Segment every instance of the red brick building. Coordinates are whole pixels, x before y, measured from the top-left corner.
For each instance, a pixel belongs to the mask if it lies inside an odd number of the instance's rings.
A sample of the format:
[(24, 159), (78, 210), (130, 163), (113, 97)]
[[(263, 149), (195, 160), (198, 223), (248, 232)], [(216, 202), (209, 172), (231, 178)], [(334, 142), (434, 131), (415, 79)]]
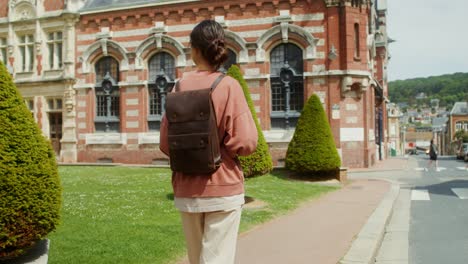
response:
[[(330, 0), (260, 1), (188, 0), (160, 1), (140, 0), (136, 1), (116, 0), (111, 4), (106, 1), (66, 1), (78, 8), (80, 16), (75, 28), (76, 58), (73, 90), (75, 94), (70, 115), (76, 117), (71, 125), (76, 131), (76, 156), (62, 160), (70, 162), (105, 162), (151, 164), (165, 163), (167, 158), (158, 150), (159, 136), (158, 130), (164, 102), (164, 92), (155, 85), (156, 76), (164, 72), (172, 82), (193, 68), (190, 56), (189, 34), (195, 25), (203, 19), (215, 19), (225, 27), (230, 56), (228, 66), (234, 62), (240, 66), (249, 86), (260, 121), (276, 164), (281, 165), (297, 119), (307, 98), (314, 93), (320, 97), (330, 121), (336, 144), (345, 167), (367, 167), (384, 158), (388, 141), (386, 114), (388, 43), (386, 32), (386, 3), (382, 0)], [(279, 73), (287, 65), (295, 71), (294, 81), (288, 90), (280, 80)]]

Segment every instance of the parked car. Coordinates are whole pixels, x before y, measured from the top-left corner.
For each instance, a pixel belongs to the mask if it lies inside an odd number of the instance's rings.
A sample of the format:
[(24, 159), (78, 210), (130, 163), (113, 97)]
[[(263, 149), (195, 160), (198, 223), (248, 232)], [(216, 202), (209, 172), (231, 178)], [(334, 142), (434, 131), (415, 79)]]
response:
[(468, 153), (468, 143), (462, 143), (462, 144), (457, 152), (456, 156), (458, 160), (459, 159), (463, 159), (466, 160), (466, 156)]

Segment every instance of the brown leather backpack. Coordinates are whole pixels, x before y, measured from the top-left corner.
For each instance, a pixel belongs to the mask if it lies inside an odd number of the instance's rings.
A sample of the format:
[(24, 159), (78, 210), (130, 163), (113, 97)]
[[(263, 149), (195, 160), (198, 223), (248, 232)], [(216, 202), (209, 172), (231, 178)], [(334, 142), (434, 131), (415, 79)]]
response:
[(167, 94), (166, 105), (166, 115), (168, 122), (168, 136), (170, 160), (171, 169), (177, 172), (181, 172), (187, 174), (210, 174), (216, 171), (219, 167), (221, 163), (220, 144), (215, 112), (211, 97), (211, 94), (225, 75), (221, 74), (215, 81), (210, 88), (195, 90), (183, 91), (179, 91), (179, 83), (175, 84), (175, 92)]

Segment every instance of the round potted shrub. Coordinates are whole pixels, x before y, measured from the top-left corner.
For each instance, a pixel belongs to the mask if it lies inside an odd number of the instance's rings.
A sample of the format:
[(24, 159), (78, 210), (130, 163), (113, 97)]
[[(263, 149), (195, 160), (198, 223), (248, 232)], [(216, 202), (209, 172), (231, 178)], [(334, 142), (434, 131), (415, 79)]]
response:
[(239, 158), (242, 166), (245, 177), (252, 177), (256, 176), (263, 175), (271, 171), (273, 167), (272, 159), (270, 154), (269, 149), (262, 131), (258, 120), (253, 102), (251, 98), (250, 92), (247, 84), (238, 66), (232, 65), (228, 70), (227, 74), (238, 81), (242, 88), (248, 105), (255, 123), (258, 133), (258, 139), (257, 148), (255, 152), (248, 156), (242, 157)]
[(48, 233), (55, 229), (59, 220), (59, 212), (61, 205), (61, 189), (55, 156), (50, 143), (42, 134), (14, 84), (11, 77), (2, 63), (0, 61), (0, 262), (20, 256), (46, 237)]
[(329, 123), (322, 105), (318, 96), (314, 94), (309, 99), (305, 105), (297, 124), (293, 138), (289, 144), (286, 156), (285, 164), (287, 169), (298, 173), (302, 175), (312, 176), (317, 175), (323, 176), (329, 174), (333, 174), (338, 173), (341, 163), (335, 144)]

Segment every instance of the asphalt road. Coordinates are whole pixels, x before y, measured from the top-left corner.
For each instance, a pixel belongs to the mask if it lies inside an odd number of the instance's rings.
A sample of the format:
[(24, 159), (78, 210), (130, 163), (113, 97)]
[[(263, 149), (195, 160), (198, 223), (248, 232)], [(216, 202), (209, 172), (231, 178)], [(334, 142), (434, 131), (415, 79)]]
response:
[[(409, 237), (409, 263), (420, 264), (468, 264), (468, 171), (461, 171), (464, 167), (464, 163), (457, 161), (454, 157), (449, 158), (443, 158), (439, 160), (439, 166), (442, 170), (438, 172), (432, 170), (427, 172), (423, 170), (421, 177), (415, 180), (407, 179), (405, 182), (412, 188), (411, 199), (411, 207)], [(427, 158), (417, 158), (418, 168), (423, 167), (427, 164)]]
[(349, 178), (383, 178), (400, 183), (400, 193), (394, 205), (392, 218), (390, 219), (382, 245), (378, 253), (376, 263), (384, 264), (388, 263), (397, 264), (468, 264), (468, 172), (465, 168), (465, 162), (457, 160), (453, 157), (439, 157), (439, 172), (433, 168), (428, 171), (424, 169), (428, 163), (427, 155), (409, 156), (408, 167), (395, 171), (359, 173), (351, 174)]

